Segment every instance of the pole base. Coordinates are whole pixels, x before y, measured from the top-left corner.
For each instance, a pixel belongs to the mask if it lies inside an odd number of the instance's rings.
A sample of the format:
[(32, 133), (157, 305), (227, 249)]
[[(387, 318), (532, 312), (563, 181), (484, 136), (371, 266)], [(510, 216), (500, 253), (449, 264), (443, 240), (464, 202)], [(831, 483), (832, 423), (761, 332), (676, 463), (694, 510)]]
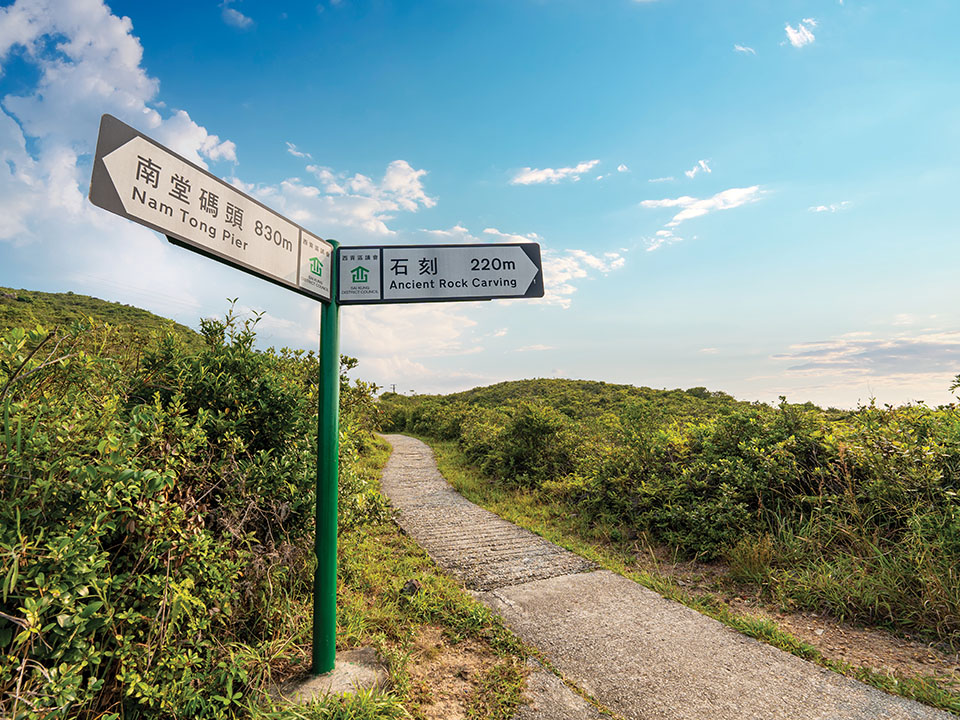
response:
[(335, 666), (332, 671), (319, 676), (309, 675), (296, 678), (277, 687), (269, 693), (275, 702), (288, 702), (305, 705), (330, 695), (342, 695), (360, 690), (383, 689), (387, 686), (388, 676), (386, 668), (373, 649), (368, 647), (339, 652), (336, 655)]

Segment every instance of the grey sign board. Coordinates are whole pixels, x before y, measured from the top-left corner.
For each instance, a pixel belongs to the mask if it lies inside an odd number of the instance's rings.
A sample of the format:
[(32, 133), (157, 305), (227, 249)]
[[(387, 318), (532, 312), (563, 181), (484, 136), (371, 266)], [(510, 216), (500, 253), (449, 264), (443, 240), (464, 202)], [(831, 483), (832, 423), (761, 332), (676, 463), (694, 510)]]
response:
[(89, 196), (92, 204), (165, 234), (170, 241), (313, 298), (328, 302), (331, 298), (332, 245), (275, 212), (256, 200), (110, 115), (102, 115)]
[(356, 304), (478, 300), (543, 297), (544, 289), (539, 245), (535, 243), (514, 243), (510, 244), (491, 244), (353, 247), (343, 246), (338, 249), (338, 303), (343, 304)]

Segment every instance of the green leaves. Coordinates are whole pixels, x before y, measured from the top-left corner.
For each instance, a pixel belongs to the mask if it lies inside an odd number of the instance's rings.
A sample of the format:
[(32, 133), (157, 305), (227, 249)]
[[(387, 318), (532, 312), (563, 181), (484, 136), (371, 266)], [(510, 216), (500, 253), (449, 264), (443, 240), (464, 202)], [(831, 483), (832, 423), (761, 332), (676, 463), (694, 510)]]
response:
[[(0, 716), (11, 715), (13, 697), (27, 717), (66, 717), (122, 708), (124, 716), (231, 717), (240, 711), (250, 683), (257, 685), (271, 662), (252, 648), (217, 668), (239, 648), (271, 644), (279, 623), (267, 624), (264, 618), (280, 616), (276, 567), (298, 560), (311, 532), (315, 452), (316, 356), (254, 349), (253, 324), (228, 319), (207, 324), (207, 343), (195, 351), (170, 334), (145, 343), (129, 330), (88, 320), (63, 328), (41, 346), (48, 333), (15, 329), (0, 332), (0, 386), (16, 377), (0, 406), (0, 591)], [(370, 385), (350, 385), (342, 439), (341, 509), (346, 527), (384, 516), (385, 506), (370, 475), (355, 468), (376, 423)], [(310, 584), (300, 568), (289, 573), (297, 593), (309, 593)], [(289, 636), (281, 644), (291, 653)]]

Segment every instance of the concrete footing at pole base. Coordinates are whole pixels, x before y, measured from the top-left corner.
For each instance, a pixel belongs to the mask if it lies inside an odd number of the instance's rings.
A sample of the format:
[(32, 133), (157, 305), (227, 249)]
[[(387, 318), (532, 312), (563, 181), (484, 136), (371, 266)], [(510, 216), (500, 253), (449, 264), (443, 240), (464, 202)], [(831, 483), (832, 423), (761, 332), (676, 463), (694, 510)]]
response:
[(386, 687), (388, 676), (386, 668), (372, 648), (362, 648), (337, 653), (334, 670), (319, 676), (309, 675), (289, 681), (275, 688), (270, 694), (274, 701), (302, 704), (309, 704), (330, 695), (342, 695), (360, 690), (381, 689)]

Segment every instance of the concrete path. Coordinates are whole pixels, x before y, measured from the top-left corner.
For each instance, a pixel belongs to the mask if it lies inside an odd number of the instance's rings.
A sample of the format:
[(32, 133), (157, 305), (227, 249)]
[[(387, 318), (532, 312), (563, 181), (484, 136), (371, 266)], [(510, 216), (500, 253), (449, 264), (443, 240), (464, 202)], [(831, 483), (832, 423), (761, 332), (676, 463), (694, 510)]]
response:
[[(740, 720), (957, 720), (953, 715), (887, 694), (746, 637), (713, 620), (611, 572), (594, 569), (591, 563), (474, 505), (455, 492), (438, 472), (430, 447), (403, 435), (386, 435), (394, 450), (383, 474), (383, 489), (396, 509), (399, 525), (441, 565), (504, 617), (507, 624), (527, 643), (537, 648), (568, 679), (621, 718), (679, 720), (683, 719)], [(542, 669), (533, 673), (527, 687), (534, 701), (517, 715), (524, 720), (598, 717), (596, 710)]]

